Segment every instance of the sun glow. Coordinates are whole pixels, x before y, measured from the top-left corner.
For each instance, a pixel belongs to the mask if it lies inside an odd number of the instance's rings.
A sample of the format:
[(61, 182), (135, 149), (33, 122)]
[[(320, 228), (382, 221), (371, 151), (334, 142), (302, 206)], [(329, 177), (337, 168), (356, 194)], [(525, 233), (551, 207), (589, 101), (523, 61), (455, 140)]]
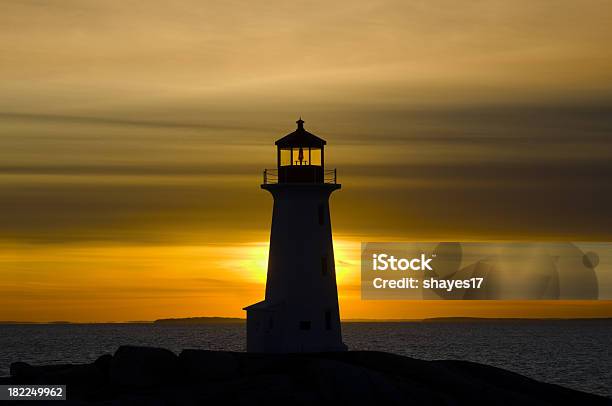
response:
[[(62, 312), (70, 321), (147, 320), (163, 317), (183, 317), (207, 315), (232, 316), (244, 316), (241, 308), (264, 297), (268, 257), (268, 241), (233, 244), (169, 245), (131, 245), (127, 246), (86, 244), (26, 246), (20, 245), (3, 246), (0, 262), (3, 268), (3, 277), (0, 283), (0, 320), (48, 321), (58, 319), (57, 313)], [(345, 284), (353, 284), (358, 278), (359, 244), (350, 240), (339, 239), (335, 241), (336, 269), (340, 292)], [(23, 309), (20, 313), (14, 309)]]
[[(269, 249), (269, 241), (261, 241), (237, 245), (223, 246), (216, 247), (216, 255), (220, 260), (218, 267), (229, 270), (242, 278), (258, 283), (265, 284), (266, 280), (267, 272)], [(339, 285), (344, 284), (351, 284), (358, 283), (359, 277), (360, 242), (350, 239), (339, 238), (341, 239), (334, 239), (334, 250), (336, 274), (336, 278)]]
[(238, 245), (219, 247), (217, 253), (226, 259), (223, 266), (228, 266), (232, 268), (232, 272), (236, 272), (243, 278), (261, 284), (265, 284), (267, 275), (268, 255), (269, 249), (268, 242), (255, 242)]

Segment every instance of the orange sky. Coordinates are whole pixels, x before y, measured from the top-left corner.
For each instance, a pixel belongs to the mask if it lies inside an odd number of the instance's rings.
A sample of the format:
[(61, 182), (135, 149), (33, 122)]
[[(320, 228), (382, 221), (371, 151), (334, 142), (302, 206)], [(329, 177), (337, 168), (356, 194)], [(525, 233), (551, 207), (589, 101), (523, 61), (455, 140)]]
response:
[[(1, 320), (40, 321), (62, 320), (77, 321), (133, 321), (159, 318), (216, 315), (238, 317), (244, 316), (241, 306), (262, 298), (266, 272), (267, 242), (254, 243), (154, 246), (44, 245), (34, 245), (5, 247), (0, 262), (3, 267)], [(411, 319), (433, 317), (468, 316), (477, 317), (612, 317), (612, 301), (526, 301), (520, 302), (498, 301), (361, 301), (360, 296), (359, 273), (359, 240), (336, 238), (337, 272), (342, 315), (344, 319), (356, 318)]]
[(337, 168), (343, 188), (331, 200), (342, 316), (346, 318), (413, 318), (443, 316), (579, 317), (612, 316), (610, 302), (562, 303), (361, 302), (358, 289), (360, 241), (386, 240), (511, 240), (612, 241), (612, 203), (612, 52), (611, 3), (600, 1), (524, 1), (455, 2), (451, 1), (283, 2), (150, 1), (146, 2), (68, 1), (4, 1), (0, 7), (0, 320), (60, 320), (83, 321), (133, 320), (208, 315), (241, 316), (243, 306), (262, 299), (272, 201), (259, 187), (262, 169), (274, 165), (274, 141), (292, 130), (299, 114), (306, 120), (306, 128), (327, 140), (326, 165)]

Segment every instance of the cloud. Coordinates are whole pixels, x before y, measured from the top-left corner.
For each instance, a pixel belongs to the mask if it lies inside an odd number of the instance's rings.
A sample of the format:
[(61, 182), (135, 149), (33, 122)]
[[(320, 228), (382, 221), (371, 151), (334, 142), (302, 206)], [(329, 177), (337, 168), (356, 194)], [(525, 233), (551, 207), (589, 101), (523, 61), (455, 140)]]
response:
[[(473, 2), (387, 0), (357, 3), (353, 1), (244, 2), (178, 1), (117, 2), (64, 0), (66, 1), (0, 1), (0, 229), (1, 255), (15, 252), (15, 245), (26, 251), (11, 266), (16, 275), (64, 275), (73, 279), (95, 273), (73, 257), (47, 258), (37, 250), (48, 248), (62, 256), (80, 244), (108, 252), (123, 247), (146, 246), (145, 259), (123, 267), (111, 262), (109, 269), (181, 272), (178, 257), (156, 261), (163, 248), (264, 241), (269, 233), (272, 199), (259, 188), (262, 168), (275, 166), (274, 141), (292, 130), (298, 115), (303, 114), (308, 129), (328, 140), (326, 164), (337, 169), (343, 189), (333, 194), (331, 206), (335, 232), (367, 239), (373, 236), (402, 239), (611, 239), (612, 88), (611, 2), (562, 0), (554, 3), (530, 0)], [(118, 272), (120, 299), (89, 304), (80, 318), (152, 318), (144, 309), (167, 309), (170, 316), (241, 308), (237, 300), (224, 300), (218, 280), (186, 281), (187, 287), (159, 283), (141, 294), (140, 307), (124, 305), (138, 285)], [(66, 318), (84, 295), (63, 285), (37, 302), (35, 289), (21, 292), (29, 306), (13, 306), (22, 319), (39, 310), (44, 318)], [(246, 296), (250, 286), (237, 284), (230, 288)], [(19, 289), (8, 290), (18, 303)], [(216, 296), (209, 302), (197, 292)], [(180, 296), (193, 298), (181, 305)]]
[(0, 119), (16, 120), (23, 121), (49, 123), (57, 123), (69, 125), (74, 124), (110, 125), (124, 127), (129, 127), (133, 126), (140, 127), (148, 127), (170, 129), (186, 129), (199, 130), (208, 129), (245, 129), (250, 128), (245, 125), (231, 124), (213, 124), (180, 122), (174, 122), (150, 120), (136, 120), (108, 117), (75, 116), (63, 115), (24, 113), (0, 112)]

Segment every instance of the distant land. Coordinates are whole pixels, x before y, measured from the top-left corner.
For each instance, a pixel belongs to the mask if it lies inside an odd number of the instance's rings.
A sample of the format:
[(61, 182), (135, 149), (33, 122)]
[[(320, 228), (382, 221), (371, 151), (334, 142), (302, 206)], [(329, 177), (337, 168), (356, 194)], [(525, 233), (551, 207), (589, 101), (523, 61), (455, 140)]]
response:
[(449, 323), (472, 322), (519, 322), (517, 321), (526, 322), (557, 321), (575, 321), (579, 320), (592, 321), (612, 321), (612, 318), (606, 317), (576, 318), (490, 318), (468, 317), (434, 317), (436, 318), (414, 319), (343, 319), (342, 322), (347, 323), (430, 323)]
[[(437, 318), (414, 319), (372, 319), (364, 318), (342, 319), (343, 323), (429, 323), (466, 322), (505, 322), (528, 321), (555, 321), (590, 320), (612, 320), (612, 318), (605, 317), (599, 318), (596, 317), (592, 318), (489, 318), (467, 317), (435, 317)], [(155, 320), (153, 324), (218, 324), (241, 323), (247, 322), (245, 318), (219, 317), (191, 317), (189, 318), (172, 318)]]
[[(464, 322), (468, 323), (487, 322), (530, 322), (553, 321), (612, 321), (612, 318), (608, 317), (572, 318), (489, 318), (467, 317), (435, 317), (437, 318), (414, 319), (373, 319), (365, 318), (343, 319), (341, 323), (459, 323)], [(144, 320), (126, 321), (84, 322), (56, 321), (44, 321), (40, 322), (32, 321), (13, 321), (9, 320), (5, 321), (0, 320), (0, 325), (35, 324), (55, 324), (59, 325), (84, 324), (144, 324), (167, 325), (186, 325), (209, 324), (239, 324), (247, 322), (245, 318), (223, 317), (210, 316), (208, 317), (168, 318), (151, 321)]]
[(443, 323), (447, 322), (451, 323), (464, 322), (530, 322), (555, 321), (612, 321), (612, 318), (606, 317), (575, 318), (489, 318), (467, 317), (439, 317), (435, 318), (427, 318), (418, 321), (425, 323)]
[(13, 321), (7, 320), (9, 321), (4, 321), (0, 320), (0, 324), (75, 324), (68, 321), (49, 321), (45, 322), (25, 321)]
[(220, 317), (191, 317), (189, 318), (177, 318), (159, 319), (152, 322), (155, 324), (168, 324), (175, 325), (179, 324), (183, 325), (188, 324), (226, 324), (245, 323), (246, 319), (242, 318)]

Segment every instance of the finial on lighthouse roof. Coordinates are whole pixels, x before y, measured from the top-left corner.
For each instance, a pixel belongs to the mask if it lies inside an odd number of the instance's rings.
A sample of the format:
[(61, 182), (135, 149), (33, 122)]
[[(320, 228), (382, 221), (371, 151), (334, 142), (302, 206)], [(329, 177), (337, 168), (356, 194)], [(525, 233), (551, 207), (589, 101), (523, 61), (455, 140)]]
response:
[(296, 121), (297, 125), (297, 129), (291, 133), (283, 137), (275, 142), (275, 145), (281, 148), (307, 147), (314, 148), (320, 148), (327, 143), (326, 141), (320, 138), (304, 129), (304, 120), (300, 118)]

